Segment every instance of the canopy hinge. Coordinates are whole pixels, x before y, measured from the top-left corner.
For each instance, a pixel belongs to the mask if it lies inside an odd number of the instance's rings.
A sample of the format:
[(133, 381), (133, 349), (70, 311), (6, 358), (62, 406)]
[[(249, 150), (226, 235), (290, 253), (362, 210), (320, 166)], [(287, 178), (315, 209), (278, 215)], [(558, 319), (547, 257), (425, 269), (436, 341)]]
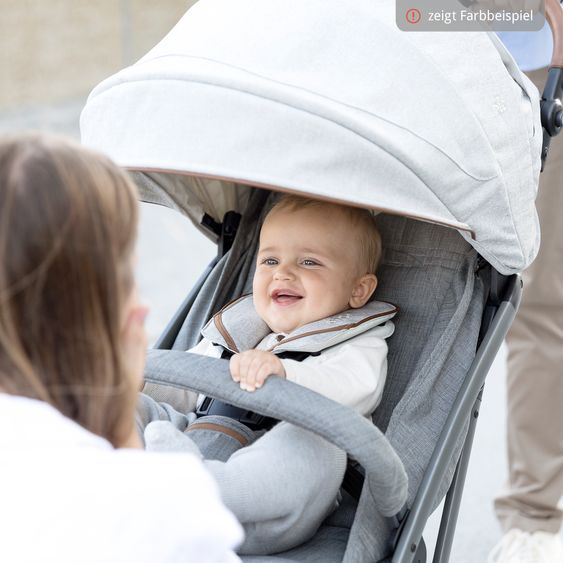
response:
[(222, 223), (219, 223), (212, 218), (208, 213), (204, 214), (201, 221), (201, 225), (216, 235), (218, 239), (218, 257), (220, 258), (226, 254), (233, 244), (241, 217), (239, 213), (232, 211), (228, 211), (224, 216)]
[(218, 247), (218, 256), (221, 257), (225, 255), (232, 246), (236, 235), (241, 218), (241, 214), (234, 211), (229, 211), (224, 215), (221, 227), (221, 232)]

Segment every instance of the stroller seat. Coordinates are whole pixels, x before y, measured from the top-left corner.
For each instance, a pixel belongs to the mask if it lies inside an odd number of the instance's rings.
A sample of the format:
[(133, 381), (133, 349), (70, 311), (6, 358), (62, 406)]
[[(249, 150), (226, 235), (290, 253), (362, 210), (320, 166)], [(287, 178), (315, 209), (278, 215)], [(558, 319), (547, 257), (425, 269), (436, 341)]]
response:
[[(388, 375), (383, 398), (373, 418), (401, 459), (409, 478), (408, 505), (412, 504), (452, 405), (474, 359), (483, 310), (485, 286), (478, 274), (479, 259), (476, 251), (456, 232), (450, 229), (401, 217), (381, 214), (378, 219), (384, 250), (378, 274), (379, 284), (375, 297), (398, 304), (400, 311), (396, 319), (396, 332), (389, 341)], [(248, 214), (244, 214), (233, 246), (204, 282), (180, 328), (173, 321), (168, 332), (170, 338), (175, 331), (173, 349), (185, 350), (198, 336), (197, 326), (201, 328), (211, 314), (229, 300), (247, 292), (251, 286), (259, 226), (274, 197), (262, 190), (256, 190), (249, 201)], [(378, 560), (389, 553), (393, 522), (381, 516), (377, 499), (366, 493), (360, 497), (358, 505), (349, 498), (338, 512), (330, 517), (315, 537), (305, 545), (276, 556), (276, 560), (307, 561), (359, 561)], [(168, 351), (149, 352), (146, 380), (182, 386), (196, 385), (201, 392), (200, 379), (196, 382), (186, 374), (187, 364), (173, 371)], [(283, 388), (269, 394), (274, 410), (296, 411), (295, 397), (284, 389), (285, 380), (270, 382), (247, 403), (260, 412), (259, 400), (271, 386)], [(439, 495), (426, 507), (429, 514), (435, 509), (450, 484), (465, 435), (463, 431), (457, 438), (450, 462), (441, 479)], [(222, 399), (237, 402), (245, 395), (227, 379), (221, 389)], [(245, 561), (270, 561), (270, 556), (246, 556)], [(337, 423), (330, 431), (334, 440), (339, 438), (339, 428)], [(302, 406), (300, 412), (307, 412), (312, 419), (315, 413)], [(298, 416), (293, 422), (304, 425)], [(345, 427), (346, 419), (339, 422)]]

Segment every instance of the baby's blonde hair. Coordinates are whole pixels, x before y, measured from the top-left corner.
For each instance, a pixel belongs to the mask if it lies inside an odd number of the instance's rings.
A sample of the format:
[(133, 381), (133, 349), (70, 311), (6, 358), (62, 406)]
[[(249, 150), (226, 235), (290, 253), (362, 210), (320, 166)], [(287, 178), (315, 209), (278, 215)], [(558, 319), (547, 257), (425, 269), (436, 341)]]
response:
[(358, 265), (361, 275), (375, 273), (381, 257), (382, 249), (381, 237), (376, 224), (375, 219), (371, 212), (365, 209), (289, 194), (285, 194), (275, 203), (269, 213), (280, 211), (293, 211), (308, 208), (324, 208), (335, 209), (343, 213), (354, 227), (356, 232)]

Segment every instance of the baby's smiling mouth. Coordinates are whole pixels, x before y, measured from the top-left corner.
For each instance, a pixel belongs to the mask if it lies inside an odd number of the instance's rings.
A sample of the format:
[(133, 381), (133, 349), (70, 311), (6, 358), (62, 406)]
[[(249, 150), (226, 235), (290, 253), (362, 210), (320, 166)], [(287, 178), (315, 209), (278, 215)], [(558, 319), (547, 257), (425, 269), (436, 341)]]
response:
[(271, 298), (276, 304), (281, 305), (290, 305), (297, 302), (303, 298), (303, 296), (294, 291), (287, 289), (275, 289), (271, 294)]

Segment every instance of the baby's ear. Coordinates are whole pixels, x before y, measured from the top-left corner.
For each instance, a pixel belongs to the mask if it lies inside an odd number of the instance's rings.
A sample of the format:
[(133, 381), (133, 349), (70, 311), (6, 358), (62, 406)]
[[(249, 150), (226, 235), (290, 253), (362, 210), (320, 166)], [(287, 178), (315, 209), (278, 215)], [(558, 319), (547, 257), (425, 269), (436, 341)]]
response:
[(365, 305), (377, 287), (377, 277), (373, 274), (365, 274), (357, 280), (352, 292), (349, 302), (350, 308), (359, 308)]

